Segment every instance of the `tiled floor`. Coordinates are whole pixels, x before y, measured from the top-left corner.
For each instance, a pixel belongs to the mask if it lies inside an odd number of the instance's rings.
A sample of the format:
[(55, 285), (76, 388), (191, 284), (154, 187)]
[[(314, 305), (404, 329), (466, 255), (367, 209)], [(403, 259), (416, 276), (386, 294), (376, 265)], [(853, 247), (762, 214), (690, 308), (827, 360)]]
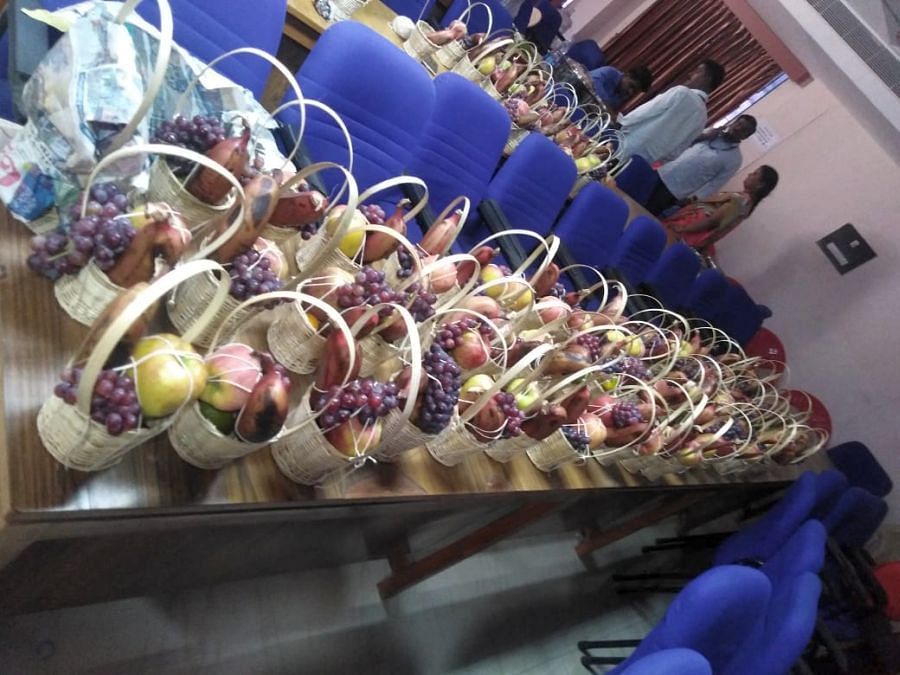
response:
[(0, 673), (56, 673), (129, 674), (207, 673), (251, 675), (276, 673), (321, 675), (352, 673), (506, 675), (565, 675), (581, 671), (574, 644), (581, 639), (640, 637), (661, 617), (670, 596), (617, 597), (608, 584), (611, 567), (623, 562), (657, 531), (645, 531), (608, 549), (596, 558), (600, 570), (588, 572), (574, 555), (572, 534), (524, 539), (485, 552), (382, 604), (374, 586), (388, 568), (382, 561), (252, 580), (191, 591), (166, 598), (141, 598), (17, 617), (0, 622)]

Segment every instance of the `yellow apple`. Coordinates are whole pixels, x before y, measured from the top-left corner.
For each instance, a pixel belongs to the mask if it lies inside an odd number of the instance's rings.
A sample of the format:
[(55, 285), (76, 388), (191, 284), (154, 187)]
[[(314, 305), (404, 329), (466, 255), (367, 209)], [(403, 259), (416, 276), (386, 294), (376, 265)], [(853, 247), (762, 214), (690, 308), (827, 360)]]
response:
[(207, 370), (202, 357), (185, 341), (178, 336), (170, 334), (159, 334), (142, 338), (134, 347), (132, 357), (137, 365), (131, 370), (136, 386), (136, 391), (143, 414), (151, 418), (167, 416), (196, 400), (206, 386)]

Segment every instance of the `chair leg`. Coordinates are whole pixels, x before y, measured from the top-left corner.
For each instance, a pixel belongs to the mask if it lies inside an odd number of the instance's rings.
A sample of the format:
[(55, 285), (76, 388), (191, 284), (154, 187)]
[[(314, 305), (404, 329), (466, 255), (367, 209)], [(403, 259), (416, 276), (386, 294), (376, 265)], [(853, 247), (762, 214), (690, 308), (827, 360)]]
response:
[(824, 622), (819, 618), (817, 618), (814, 633), (814, 639), (818, 640), (832, 656), (837, 666), (841, 673), (849, 673), (849, 663), (846, 655)]
[(615, 574), (611, 577), (614, 582), (625, 581), (632, 581), (655, 580), (665, 579), (688, 580), (693, 579), (695, 575), (682, 572), (673, 572), (669, 573), (654, 573), (632, 574)]
[(616, 587), (615, 592), (620, 595), (629, 594), (669, 593), (676, 594), (681, 592), (684, 588), (684, 586), (674, 586), (653, 585), (649, 586), (623, 587)]
[(597, 674), (597, 671), (592, 667), (595, 665), (616, 665), (623, 662), (626, 658), (622, 657), (603, 657), (581, 656), (581, 663), (589, 672)]
[(629, 639), (621, 640), (587, 641), (579, 641), (577, 644), (578, 649), (586, 654), (588, 650), (597, 649), (634, 648), (640, 644), (641, 640)]

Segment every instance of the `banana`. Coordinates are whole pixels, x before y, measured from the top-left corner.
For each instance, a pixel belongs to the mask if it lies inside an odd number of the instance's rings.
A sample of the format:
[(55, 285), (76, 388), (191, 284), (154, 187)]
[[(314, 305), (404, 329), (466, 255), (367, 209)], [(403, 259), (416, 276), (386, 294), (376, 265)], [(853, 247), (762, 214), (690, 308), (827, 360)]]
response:
[(362, 356), (361, 348), (358, 341), (354, 341), (355, 355), (355, 360), (352, 370), (350, 366), (350, 347), (343, 332), (338, 330), (332, 330), (327, 337), (322, 350), (322, 356), (315, 375), (315, 388), (320, 391), (326, 391), (333, 386), (339, 386), (345, 381), (353, 380), (358, 377)]
[(462, 214), (462, 210), (457, 210), (449, 216), (438, 223), (433, 224), (425, 233), (419, 245), (421, 249), (430, 255), (442, 255), (447, 251), (454, 240), (459, 223)]
[(534, 276), (531, 280), (531, 284), (535, 292), (537, 297), (543, 297), (549, 295), (559, 280), (560, 276), (560, 267), (555, 263), (550, 263), (541, 273)]
[[(388, 258), (400, 245), (400, 241), (383, 232), (371, 232), (366, 234), (363, 252), (363, 262), (367, 264)], [(384, 226), (405, 236), (407, 229), (403, 216), (410, 203), (409, 199), (402, 199), (397, 205), (393, 214), (385, 221)]]
[(328, 198), (320, 192), (313, 190), (307, 190), (299, 192), (293, 192), (279, 198), (269, 221), (272, 225), (284, 227), (293, 227), (298, 228), (318, 221), (324, 216), (329, 204)]

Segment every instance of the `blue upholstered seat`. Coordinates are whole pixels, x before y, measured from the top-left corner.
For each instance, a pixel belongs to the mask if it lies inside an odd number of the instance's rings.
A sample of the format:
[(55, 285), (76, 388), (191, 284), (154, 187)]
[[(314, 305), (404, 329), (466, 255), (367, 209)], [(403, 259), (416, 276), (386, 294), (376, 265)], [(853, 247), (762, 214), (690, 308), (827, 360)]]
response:
[(616, 270), (633, 286), (641, 284), (646, 278), (651, 268), (663, 252), (666, 242), (666, 234), (659, 222), (649, 216), (639, 215), (630, 222), (618, 242), (610, 258), (609, 264)]
[(724, 275), (719, 270), (710, 269), (700, 272), (693, 283), (685, 301), (685, 307), (696, 316), (709, 320), (718, 310), (729, 284)]
[(646, 204), (652, 193), (657, 181), (657, 173), (643, 157), (634, 154), (628, 164), (616, 177), (616, 185), (635, 201), (642, 205)]
[(414, 20), (421, 18), (427, 20), (434, 6), (434, 0), (383, 0), (385, 5), (399, 15), (408, 17)]
[(596, 41), (591, 39), (576, 41), (569, 48), (567, 52), (568, 57), (577, 61), (583, 65), (588, 71), (597, 69), (607, 65), (605, 56)]
[(680, 242), (676, 242), (663, 251), (660, 257), (647, 274), (645, 282), (652, 290), (655, 296), (667, 307), (671, 309), (678, 309), (682, 306), (688, 295), (700, 269), (700, 259), (694, 250)]
[(591, 182), (583, 188), (562, 214), (553, 231), (562, 241), (573, 260), (602, 269), (608, 264), (617, 243), (621, 237), (629, 214), (628, 206), (614, 191), (598, 182)]

